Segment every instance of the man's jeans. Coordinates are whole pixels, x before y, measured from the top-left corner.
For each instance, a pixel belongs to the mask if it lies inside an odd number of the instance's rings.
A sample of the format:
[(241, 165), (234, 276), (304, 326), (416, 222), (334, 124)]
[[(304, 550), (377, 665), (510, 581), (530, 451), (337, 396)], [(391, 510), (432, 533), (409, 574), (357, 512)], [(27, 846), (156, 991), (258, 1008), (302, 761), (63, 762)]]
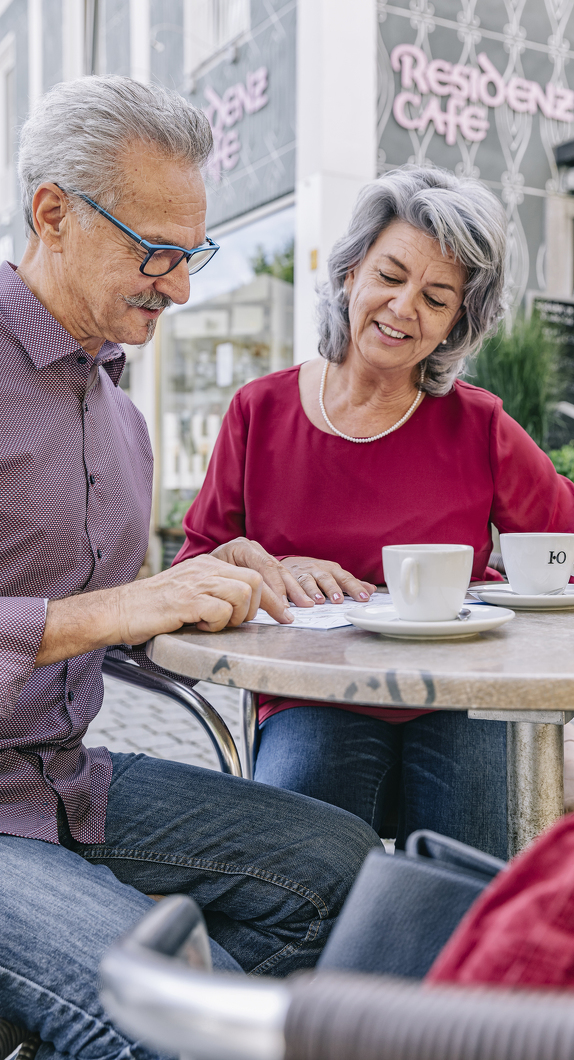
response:
[(436, 711), (400, 725), (330, 707), (295, 707), (273, 715), (262, 724), (255, 773), (257, 781), (302, 793), (346, 809), (369, 823), (380, 834), (390, 809), (398, 809), (397, 847), (403, 849), (408, 835), (420, 829), (430, 829), (505, 860), (507, 854), (506, 723), (469, 719), (465, 711)]
[(149, 1051), (116, 1031), (99, 1005), (97, 989), (98, 962), (111, 943), (134, 924), (153, 904), (147, 893), (189, 892), (203, 909), (213, 941), (212, 950), (215, 968), (279, 976), (315, 964), (351, 885), (370, 849), (380, 844), (368, 825), (343, 811), (289, 793), (203, 769), (136, 755), (115, 755), (106, 822), (106, 844), (91, 846), (78, 844), (62, 829), (63, 846), (0, 834), (0, 1016), (39, 1032), (43, 1042), (37, 1060), (59, 1060), (65, 1054), (85, 1060), (149, 1060)]

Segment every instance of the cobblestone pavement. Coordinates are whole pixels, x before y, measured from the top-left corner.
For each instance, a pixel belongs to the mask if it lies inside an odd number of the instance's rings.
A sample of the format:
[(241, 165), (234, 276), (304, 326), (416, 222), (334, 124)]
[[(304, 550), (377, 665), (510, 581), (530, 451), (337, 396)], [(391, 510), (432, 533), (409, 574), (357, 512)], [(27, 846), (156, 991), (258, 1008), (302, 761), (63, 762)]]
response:
[[(84, 743), (88, 746), (105, 745), (112, 752), (143, 752), (152, 756), (217, 769), (218, 762), (209, 740), (199, 723), (180, 706), (165, 697), (139, 689), (104, 676), (105, 694), (102, 709), (89, 727)], [(227, 724), (239, 749), (239, 690), (201, 682), (196, 687), (197, 691), (212, 704)]]

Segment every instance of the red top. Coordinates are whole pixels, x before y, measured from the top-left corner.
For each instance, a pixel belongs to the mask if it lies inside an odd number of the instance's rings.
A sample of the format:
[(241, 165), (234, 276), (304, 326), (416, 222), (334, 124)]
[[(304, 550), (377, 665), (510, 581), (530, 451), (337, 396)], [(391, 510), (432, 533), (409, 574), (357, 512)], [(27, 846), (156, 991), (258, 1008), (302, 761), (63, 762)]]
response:
[(574, 986), (574, 814), (568, 814), (511, 863), (508, 869), (500, 873), (473, 905), (434, 963), (427, 977), (431, 982), (453, 982), (463, 985), (496, 983), (508, 988), (541, 986), (572, 990)]
[[(300, 555), (336, 561), (358, 578), (380, 585), (384, 580), (381, 551), (384, 544), (435, 543), (464, 543), (474, 547), (473, 579), (483, 579), (491, 550), (490, 521), (502, 532), (574, 532), (574, 483), (558, 475), (549, 459), (518, 424), (503, 411), (500, 398), (460, 380), (444, 398), (426, 397), (411, 418), (398, 430), (377, 441), (360, 446), (321, 431), (310, 422), (301, 405), (298, 383), (299, 365), (252, 381), (236, 392), (222, 425), (203, 486), (183, 522), (188, 537), (175, 562), (206, 552), (240, 535), (255, 540), (274, 556)], [(400, 723), (427, 712), (347, 705), (340, 708)], [(260, 696), (259, 719), (304, 702)], [(321, 634), (317, 634), (317, 649), (321, 650)]]

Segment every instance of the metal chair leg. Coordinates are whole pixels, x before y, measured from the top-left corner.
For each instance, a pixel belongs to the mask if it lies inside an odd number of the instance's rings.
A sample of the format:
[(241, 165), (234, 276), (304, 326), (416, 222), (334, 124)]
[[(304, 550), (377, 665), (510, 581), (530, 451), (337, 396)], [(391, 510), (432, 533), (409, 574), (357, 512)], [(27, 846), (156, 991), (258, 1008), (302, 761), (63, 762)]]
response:
[(125, 658), (119, 658), (110, 652), (105, 656), (102, 669), (103, 673), (117, 679), (165, 696), (179, 703), (197, 719), (207, 733), (217, 755), (221, 772), (241, 777), (243, 775), (239, 755), (231, 733), (221, 717), (212, 705), (193, 689), (154, 671), (145, 670), (132, 660)]
[(257, 717), (257, 711), (255, 697), (252, 692), (242, 689), (240, 693), (241, 744), (241, 751), (244, 777), (252, 780), (254, 773), (254, 752)]

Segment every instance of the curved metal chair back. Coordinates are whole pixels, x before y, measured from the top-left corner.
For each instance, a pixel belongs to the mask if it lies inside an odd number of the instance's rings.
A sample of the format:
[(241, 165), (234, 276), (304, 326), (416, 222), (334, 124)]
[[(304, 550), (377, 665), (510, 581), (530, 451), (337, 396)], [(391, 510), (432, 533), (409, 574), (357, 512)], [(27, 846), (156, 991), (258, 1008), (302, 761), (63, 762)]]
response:
[(177, 702), (193, 715), (206, 732), (217, 755), (221, 772), (238, 776), (243, 776), (239, 755), (232, 735), (224, 721), (212, 705), (194, 689), (177, 681), (173, 678), (156, 671), (144, 669), (119, 649), (113, 648), (106, 653), (102, 667), (102, 673), (145, 690), (163, 695)]
[(377, 1060), (382, 1057), (398, 1060), (559, 1060), (574, 1059), (574, 1008), (571, 994), (427, 986), (419, 982), (382, 977), (318, 972), (298, 974), (285, 980), (256, 979), (230, 974), (210, 975), (205, 954), (207, 935), (199, 909), (187, 896), (171, 896), (148, 914), (127, 937), (110, 950), (101, 965), (103, 1004), (121, 1029), (159, 1051), (204, 1060)]

